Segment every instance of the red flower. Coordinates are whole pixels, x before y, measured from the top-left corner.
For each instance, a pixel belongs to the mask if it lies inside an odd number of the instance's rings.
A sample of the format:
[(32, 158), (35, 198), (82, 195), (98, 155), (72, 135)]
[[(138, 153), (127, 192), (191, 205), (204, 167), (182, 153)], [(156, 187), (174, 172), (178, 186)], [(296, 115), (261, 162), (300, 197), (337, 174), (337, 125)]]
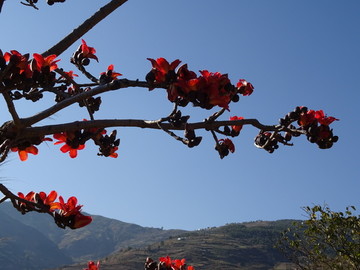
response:
[(55, 191), (51, 191), (48, 196), (45, 192), (39, 192), (39, 196), (43, 203), (46, 205), (50, 206), (51, 209), (52, 204), (53, 204), (57, 197), (57, 192)]
[(111, 78), (111, 82), (113, 80), (116, 80), (118, 76), (120, 76), (123, 74), (112, 71), (114, 70), (114, 65), (112, 64), (108, 66), (107, 71), (108, 72), (102, 72), (101, 75), (105, 75), (110, 78)]
[(75, 140), (75, 136), (73, 133), (69, 132), (65, 132), (61, 133), (58, 133), (53, 135), (54, 138), (58, 140), (58, 141), (54, 143), (55, 145), (63, 143), (65, 144), (60, 148), (60, 151), (64, 153), (69, 152), (69, 156), (72, 158), (78, 157), (77, 156), (77, 151), (85, 148), (85, 146), (86, 145), (73, 142), (74, 138)]
[(32, 191), (30, 192), (29, 192), (25, 197), (23, 193), (19, 192), (18, 193), (18, 197), (28, 201), (35, 202), (35, 197), (36, 193)]
[(75, 215), (74, 218), (73, 222), (70, 227), (72, 229), (76, 229), (81, 228), (85, 226), (86, 226), (92, 222), (92, 217), (90, 216), (86, 216), (80, 213), (79, 213)]
[(110, 149), (110, 153), (109, 157), (116, 158), (118, 157), (118, 153), (114, 153), (118, 150), (118, 146), (115, 146)]
[(323, 111), (324, 110), (319, 110), (315, 112), (315, 117), (321, 125), (325, 125), (327, 126), (331, 124), (332, 122), (340, 120), (335, 118), (330, 116), (331, 117), (327, 117)]
[(209, 109), (216, 105), (220, 107), (224, 108), (228, 110), (228, 104), (230, 103), (233, 93), (228, 91), (226, 88), (230, 83), (230, 81), (227, 74), (222, 74), (218, 72), (213, 73), (206, 70), (199, 71), (202, 76), (198, 78), (198, 90), (202, 91), (207, 95), (208, 99), (204, 107)]
[(44, 58), (42, 55), (35, 53), (33, 54), (34, 60), (32, 67), (32, 70), (37, 70), (41, 72), (43, 68), (48, 67), (49, 67), (49, 71), (52, 71), (58, 68), (57, 64), (56, 63), (61, 60), (56, 60), (54, 59), (58, 56), (54, 55), (56, 54), (50, 55)]
[(244, 79), (240, 79), (236, 86), (238, 89), (238, 93), (242, 94), (243, 96), (247, 96), (252, 94), (254, 89), (253, 85), (245, 80)]
[(181, 61), (178, 59), (174, 60), (171, 64), (164, 58), (159, 58), (156, 60), (150, 58), (146, 58), (152, 63), (153, 68), (152, 71), (155, 77), (153, 82), (159, 83), (168, 82), (169, 80), (174, 78), (169, 78), (169, 73), (171, 76), (171, 73), (175, 74), (175, 68), (179, 65)]
[(32, 145), (31, 146), (23, 148), (21, 147), (12, 147), (11, 150), (13, 152), (18, 152), (19, 157), (21, 161), (26, 161), (28, 158), (28, 154), (38, 155), (38, 150), (36, 146)]
[[(186, 260), (184, 259), (179, 260), (181, 259), (170, 260), (172, 259), (168, 256), (164, 257), (159, 258), (159, 260), (160, 264), (164, 266), (173, 270), (181, 270), (186, 268), (184, 268), (186, 265)], [(196, 269), (192, 266), (188, 266), (187, 269), (188, 270), (194, 270)]]
[(235, 152), (235, 147), (233, 143), (230, 139), (226, 138), (227, 139), (220, 139), (219, 142), (220, 145), (226, 146), (231, 153)]
[(91, 261), (89, 261), (88, 264), (88, 268), (82, 270), (99, 270), (100, 268), (100, 262), (98, 261), (96, 265), (95, 262)]
[(77, 198), (73, 196), (69, 198), (66, 204), (62, 196), (59, 196), (59, 202), (53, 204), (52, 206), (52, 210), (58, 209), (59, 211), (60, 209), (60, 214), (64, 216), (68, 216), (77, 214), (80, 212), (82, 205), (77, 205)]
[[(73, 73), (73, 71), (65, 72), (64, 70), (64, 72), (68, 77), (68, 78), (73, 79), (75, 78), (73, 77), (78, 77), (78, 75)], [(59, 78), (63, 78), (67, 79), (66, 77), (62, 76)]]
[(172, 263), (171, 258), (168, 256), (164, 257), (159, 258), (159, 262), (162, 263), (167, 267), (171, 267)]
[(77, 205), (77, 198), (73, 196), (69, 198), (66, 204), (64, 200), (61, 195), (59, 198), (59, 202), (52, 203), (51, 206), (50, 210), (55, 211), (53, 210), (58, 210), (60, 215), (64, 217), (71, 217), (73, 218), (72, 222), (69, 226), (70, 228), (75, 229), (83, 227), (87, 225), (92, 222), (92, 218), (90, 216), (86, 216), (84, 215), (80, 212), (82, 205)]
[(188, 70), (187, 64), (185, 64), (180, 67), (179, 68), (177, 72), (177, 78), (176, 82), (172, 83), (167, 89), (168, 97), (168, 99), (172, 102), (176, 101), (178, 97), (179, 97), (186, 100), (187, 95), (192, 91), (197, 91), (196, 87), (198, 82), (196, 73), (192, 71)]
[(23, 74), (24, 73), (27, 78), (31, 78), (33, 73), (32, 72), (28, 63), (28, 59), (29, 55), (23, 55), (17, 51), (15, 50), (11, 50), (10, 53), (6, 52), (3, 57), (4, 57), (5, 61), (8, 62), (12, 61), (14, 65), (18, 68), (19, 68), (19, 74)]
[[(34, 202), (36, 202), (35, 198), (36, 194), (35, 192), (31, 191), (25, 196), (23, 193), (19, 192), (18, 193), (18, 197), (27, 201)], [(34, 208), (32, 207), (34, 206), (28, 205), (26, 203), (18, 201), (18, 206), (25, 210), (25, 209), (29, 211), (30, 210)]]
[(175, 270), (181, 270), (183, 266), (187, 265), (186, 264), (186, 260), (185, 259), (179, 260), (181, 259), (176, 259), (172, 261), (172, 269)]
[(313, 110), (308, 110), (306, 113), (302, 113), (299, 118), (298, 123), (301, 126), (306, 126), (313, 123), (315, 120), (316, 122), (315, 111)]
[(91, 47), (90, 48), (82, 38), (82, 43), (81, 48), (83, 55), (84, 58), (90, 58), (95, 59), (98, 63), (98, 59), (97, 56), (95, 56), (96, 51), (95, 48)]
[[(233, 131), (234, 129), (234, 132), (239, 133), (241, 130), (243, 126), (244, 125), (234, 125), (232, 126), (231, 127)], [(234, 117), (230, 117), (231, 122), (232, 121), (237, 120), (241, 120), (245, 119), (243, 117), (233, 116)]]

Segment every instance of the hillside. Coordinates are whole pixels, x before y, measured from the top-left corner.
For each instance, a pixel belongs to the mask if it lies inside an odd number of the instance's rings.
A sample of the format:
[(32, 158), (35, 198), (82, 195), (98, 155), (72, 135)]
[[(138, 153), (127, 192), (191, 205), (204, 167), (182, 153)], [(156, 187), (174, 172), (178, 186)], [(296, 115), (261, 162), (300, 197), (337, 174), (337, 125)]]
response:
[[(281, 220), (283, 221), (267, 222), (262, 221), (256, 222), (230, 224), (216, 228), (209, 228), (192, 232), (188, 232), (176, 237), (170, 237), (169, 239), (152, 244), (140, 249), (125, 249), (115, 253), (101, 260), (102, 266), (101, 270), (130, 270), (143, 269), (144, 261), (148, 256), (157, 259), (162, 256), (168, 255), (173, 258), (186, 258), (189, 264), (193, 265), (198, 270), (229, 270), (240, 269), (245, 270), (292, 269), (280, 252), (273, 247), (281, 232), (291, 224), (292, 220)], [(82, 265), (70, 266), (57, 269), (59, 270), (69, 270), (82, 269), (81, 267), (85, 266), (85, 261)]]
[(22, 215), (8, 203), (1, 203), (0, 208), (0, 268), (4, 270), (39, 270), (87, 260), (96, 260), (123, 248), (133, 247), (132, 248), (147, 246), (152, 243), (166, 239), (170, 237), (185, 232), (182, 230), (164, 230), (157, 228), (147, 228), (141, 226), (99, 216), (93, 216), (93, 222), (89, 225), (83, 228), (75, 230), (68, 229), (64, 230), (57, 227), (53, 221), (48, 215), (36, 213), (30, 213)]
[(44, 269), (50, 267), (54, 267), (66, 263), (71, 263), (73, 260), (62, 252), (57, 246), (57, 245), (37, 230), (21, 223), (1, 211), (0, 216), (0, 268), (6, 270), (17, 270), (21, 269), (25, 270), (40, 269)]

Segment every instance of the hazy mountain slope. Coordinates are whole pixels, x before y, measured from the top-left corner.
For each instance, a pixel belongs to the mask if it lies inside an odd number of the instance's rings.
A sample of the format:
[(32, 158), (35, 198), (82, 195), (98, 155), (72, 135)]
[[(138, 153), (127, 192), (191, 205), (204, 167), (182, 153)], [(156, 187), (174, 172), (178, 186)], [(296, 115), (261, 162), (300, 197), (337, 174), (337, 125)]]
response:
[(72, 262), (72, 260), (61, 251), (56, 245), (37, 230), (21, 223), (4, 213), (0, 213), (0, 269), (7, 270), (37, 270), (44, 269)]
[[(24, 245), (31, 243), (36, 243), (39, 250), (43, 249), (43, 253), (45, 254), (52, 249), (44, 242), (45, 240), (58, 250), (53, 252), (55, 257), (58, 251), (62, 253), (63, 258), (59, 256), (60, 260), (54, 260), (52, 267), (78, 261), (89, 260), (95, 260), (108, 255), (122, 248), (133, 247), (139, 247), (169, 238), (169, 236), (177, 235), (184, 232), (183, 230), (164, 230), (156, 228), (146, 228), (141, 226), (99, 216), (93, 216), (93, 222), (89, 225), (83, 228), (75, 230), (68, 229), (64, 230), (57, 227), (51, 217), (47, 214), (29, 213), (22, 215), (9, 203), (0, 204), (1, 235), (3, 238), (0, 247), (0, 254), (6, 254), (8, 250), (12, 250), (18, 254), (25, 248)], [(6, 240), (11, 236), (11, 239), (23, 239), (23, 244), (19, 244), (20, 241), (14, 241)], [(34, 257), (39, 256), (38, 260), (42, 260), (40, 251), (30, 257)], [(16, 255), (20, 261), (25, 260), (23, 256)], [(27, 236), (32, 236), (29, 240)], [(28, 269), (22, 267), (19, 269)], [(0, 267), (0, 269), (8, 269)]]
[[(173, 258), (186, 258), (189, 264), (194, 265), (197, 270), (233, 270), (237, 269), (250, 270), (286, 269), (287, 261), (278, 250), (273, 247), (281, 232), (290, 225), (292, 221), (288, 220), (283, 221), (269, 222), (256, 222), (237, 224), (231, 224), (216, 228), (212, 228), (186, 233), (178, 237), (173, 237), (167, 240), (156, 243), (140, 249), (126, 249), (111, 255), (101, 260), (102, 266), (102, 270), (130, 270), (143, 269), (144, 260), (149, 256), (156, 260), (160, 257), (168, 255)], [(86, 261), (82, 265), (60, 268), (62, 270), (70, 270), (81, 269), (81, 266), (86, 266)]]

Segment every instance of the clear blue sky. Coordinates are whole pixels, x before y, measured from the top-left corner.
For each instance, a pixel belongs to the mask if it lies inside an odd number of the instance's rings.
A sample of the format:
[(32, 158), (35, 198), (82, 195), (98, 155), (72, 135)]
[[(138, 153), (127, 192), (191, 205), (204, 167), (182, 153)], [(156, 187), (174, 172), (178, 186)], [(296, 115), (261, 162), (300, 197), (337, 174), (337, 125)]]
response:
[[(126, 128), (118, 129), (121, 142), (118, 159), (98, 157), (96, 148), (89, 143), (74, 160), (59, 151), (59, 147), (50, 143), (39, 146), (40, 154), (22, 163), (14, 153), (1, 168), (2, 181), (14, 192), (43, 191), (48, 192), (54, 189), (67, 198), (76, 194), (85, 211), (145, 226), (171, 228), (196, 229), (233, 222), (303, 218), (302, 206), (327, 203), (333, 210), (342, 210), (349, 205), (360, 206), (359, 200), (360, 180), (358, 135), (360, 131), (358, 118), (360, 101), (359, 47), (360, 2), (356, 0), (340, 1), (325, 0), (311, 1), (196, 0), (169, 1), (165, 0), (130, 0), (83, 37), (88, 44), (96, 48), (100, 62), (92, 64), (91, 69), (97, 75), (110, 64), (115, 64), (115, 70), (130, 79), (143, 79), (152, 66), (145, 58), (165, 57), (171, 61), (178, 58), (195, 71), (205, 69), (227, 73), (234, 84), (242, 77), (253, 83), (255, 90), (253, 96), (241, 98), (222, 119), (235, 115), (258, 119), (265, 124), (276, 124), (278, 119), (298, 105), (305, 105), (313, 109), (322, 109), (329, 115), (341, 119), (332, 125), (340, 139), (331, 150), (321, 150), (301, 137), (294, 140), (295, 147), (282, 147), (272, 155), (253, 146), (253, 139), (258, 131), (254, 128), (245, 126), (240, 137), (234, 139), (236, 152), (221, 161), (213, 149), (214, 143), (210, 133), (200, 132), (204, 139), (199, 147), (190, 149), (159, 131)], [(4, 52), (15, 49), (23, 53), (42, 53), (108, 1), (69, 0), (50, 7), (41, 2), (39, 12), (14, 1), (6, 1), (0, 16), (1, 41), (0, 47)], [(126, 118), (157, 119), (168, 114), (172, 108), (163, 90), (127, 89), (103, 95), (103, 109), (94, 117), (101, 118)], [(45, 123), (56, 123), (79, 120), (88, 117), (86, 111), (76, 106), (59, 113)], [(25, 117), (46, 107), (54, 97), (39, 103), (20, 103), (20, 116)], [(184, 112), (191, 112), (193, 121), (201, 121), (212, 112), (188, 107)], [(80, 42), (61, 55), (59, 64), (66, 69), (74, 69), (67, 61)], [(2, 122), (11, 119), (4, 111), (0, 116)]]

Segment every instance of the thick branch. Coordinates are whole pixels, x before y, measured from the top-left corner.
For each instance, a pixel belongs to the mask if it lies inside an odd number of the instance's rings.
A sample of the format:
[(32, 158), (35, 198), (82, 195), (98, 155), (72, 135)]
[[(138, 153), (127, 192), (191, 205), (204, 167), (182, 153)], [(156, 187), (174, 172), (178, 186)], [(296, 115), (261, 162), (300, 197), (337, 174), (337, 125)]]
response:
[(64, 101), (60, 102), (53, 106), (35, 115), (28, 118), (21, 119), (22, 124), (25, 126), (30, 126), (42, 120), (71, 105), (75, 103), (85, 99), (99, 94), (105, 92), (118, 89), (130, 87), (143, 87), (147, 88), (150, 86), (147, 82), (135, 80), (135, 81), (124, 79), (120, 79), (112, 82), (108, 84), (98, 86), (88, 91), (86, 91), (75, 96), (65, 99)]
[(58, 55), (62, 53), (96, 25), (110, 14), (128, 0), (113, 0), (101, 8), (94, 14), (80, 25), (64, 38), (51, 48), (41, 54), (45, 57), (53, 54)]
[[(65, 131), (74, 131), (82, 129), (88, 129), (94, 127), (98, 128), (121, 127), (133, 127), (155, 129), (162, 129), (158, 126), (159, 121), (132, 119), (115, 119), (111, 120), (104, 120), (82, 121), (78, 121), (56, 125), (49, 125), (38, 127), (29, 127), (23, 130), (21, 134), (19, 134), (19, 139), (22, 138), (32, 137), (48, 135)], [(276, 126), (270, 126), (261, 124), (257, 119), (242, 119), (244, 120), (202, 122), (188, 123), (186, 124), (189, 129), (204, 129), (211, 130), (222, 126), (231, 125), (251, 125), (259, 129), (266, 131), (277, 131), (280, 129)], [(185, 130), (185, 124), (175, 127), (169, 123), (161, 123), (162, 128), (169, 130)]]

